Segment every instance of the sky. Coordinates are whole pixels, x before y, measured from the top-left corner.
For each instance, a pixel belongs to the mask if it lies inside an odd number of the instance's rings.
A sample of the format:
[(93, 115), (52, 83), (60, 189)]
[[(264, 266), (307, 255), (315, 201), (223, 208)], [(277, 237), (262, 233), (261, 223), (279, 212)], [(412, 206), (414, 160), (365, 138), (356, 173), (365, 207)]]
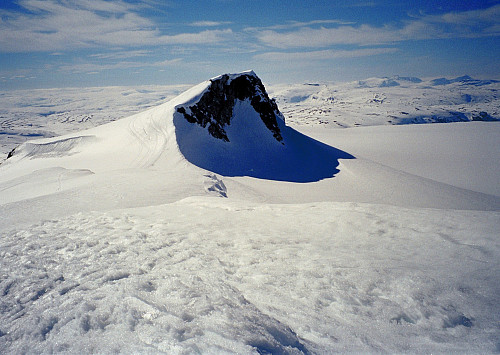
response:
[(295, 0), (280, 1), (274, 0), (164, 0), (1, 0), (0, 5), (0, 90), (94, 86), (195, 84), (220, 74), (253, 69), (265, 83), (338, 82), (397, 75), (424, 77), (453, 77), (467, 74), (477, 78), (500, 79), (500, 0), (467, 1), (459, 0), (317, 0), (313, 1)]

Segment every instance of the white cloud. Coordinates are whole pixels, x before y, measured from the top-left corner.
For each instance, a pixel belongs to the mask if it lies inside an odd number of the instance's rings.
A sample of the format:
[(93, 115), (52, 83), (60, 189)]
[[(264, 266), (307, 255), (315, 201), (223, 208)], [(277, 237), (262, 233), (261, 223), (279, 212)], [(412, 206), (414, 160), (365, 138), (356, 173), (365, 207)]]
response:
[(89, 73), (100, 72), (106, 70), (116, 70), (131, 69), (151, 67), (165, 67), (178, 64), (183, 60), (180, 58), (175, 58), (175, 59), (153, 62), (124, 61), (115, 63), (85, 63), (66, 65), (60, 67), (59, 69), (60, 71), (76, 73)]
[(253, 58), (257, 60), (270, 61), (309, 61), (326, 60), (340, 58), (350, 58), (371, 56), (384, 54), (395, 53), (399, 49), (390, 47), (388, 48), (368, 48), (349, 50), (326, 50), (302, 52), (269, 52), (256, 55)]
[(0, 51), (7, 52), (53, 51), (81, 48), (119, 46), (132, 46), (178, 44), (194, 44), (217, 43), (223, 41), (232, 34), (231, 30), (207, 30), (196, 33), (186, 33), (167, 35), (160, 32), (155, 23), (135, 12), (137, 6), (123, 1), (83, 0), (68, 0), (63, 2), (55, 0), (23, 0), (18, 4), (30, 12), (26, 13), (7, 11), (2, 11), (0, 14), (3, 19), (0, 23)]
[(398, 38), (397, 34), (393, 31), (387, 28), (376, 28), (367, 25), (363, 25), (359, 27), (343, 26), (336, 28), (323, 28), (315, 29), (307, 27), (295, 31), (287, 32), (279, 32), (271, 30), (260, 31), (257, 35), (258, 39), (269, 46), (279, 48), (320, 47), (325, 47), (338, 44), (359, 44), (363, 45), (370, 44), (379, 44), (393, 42)]
[(171, 60), (167, 60), (151, 63), (150, 67), (151, 66), (158, 67), (164, 67), (174, 65), (179, 63), (183, 61), (182, 60), (181, 58), (176, 58)]
[(220, 22), (214, 21), (197, 21), (189, 24), (192, 26), (201, 27), (213, 27), (218, 26), (231, 24), (231, 22), (227, 21)]
[(88, 57), (91, 57), (101, 59), (122, 59), (127, 58), (140, 57), (149, 55), (152, 51), (144, 50), (133, 50), (129, 51), (121, 51), (117, 52), (103, 53), (93, 54)]
[(488, 22), (491, 23), (499, 23), (500, 19), (500, 5), (496, 5), (486, 9), (480, 10), (474, 10), (462, 12), (453, 12), (442, 15), (432, 16), (427, 16), (426, 19), (429, 22), (443, 22), (452, 24), (465, 25), (475, 24)]
[(200, 44), (217, 43), (229, 38), (233, 33), (231, 29), (225, 29), (223, 30), (207, 30), (196, 33), (185, 33), (169, 36), (166, 35), (158, 37), (158, 44)]
[(344, 25), (328, 28), (324, 27), (318, 28), (312, 28), (313, 21), (296, 30), (286, 31), (279, 31), (275, 29), (264, 28), (256, 32), (257, 38), (266, 45), (277, 48), (324, 47), (341, 44), (368, 45), (375, 45), (400, 42), (400, 41), (445, 38), (466, 38), (496, 36), (500, 35), (499, 27), (500, 21), (500, 4), (483, 10), (476, 10), (457, 13), (449, 13), (441, 15), (426, 15), (414, 20), (405, 22), (402, 26), (388, 25), (377, 27), (369, 25), (351, 26)]
[(333, 24), (338, 25), (347, 25), (354, 24), (354, 22), (349, 21), (335, 20), (314, 20), (306, 22), (294, 21), (290, 21), (284, 24), (262, 27), (248, 27), (243, 30), (249, 32), (253, 32), (257, 31), (257, 32), (269, 30), (283, 30), (299, 28), (303, 28), (308, 26)]

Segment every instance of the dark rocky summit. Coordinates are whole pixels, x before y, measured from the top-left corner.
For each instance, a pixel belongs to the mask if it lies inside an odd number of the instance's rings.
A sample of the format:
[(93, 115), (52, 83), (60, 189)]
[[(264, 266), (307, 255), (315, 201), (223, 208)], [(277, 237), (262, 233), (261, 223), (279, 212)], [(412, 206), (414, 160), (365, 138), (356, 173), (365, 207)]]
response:
[(183, 106), (177, 107), (177, 112), (181, 113), (188, 122), (198, 124), (204, 128), (208, 126), (208, 132), (214, 137), (229, 142), (225, 129), (226, 125), (230, 125), (236, 100), (244, 101), (249, 100), (251, 105), (260, 116), (264, 124), (272, 133), (275, 139), (283, 144), (283, 139), (276, 119), (285, 119), (279, 111), (275, 101), (269, 98), (261, 81), (252, 71), (239, 74), (233, 75), (225, 74), (210, 80), (211, 84), (201, 97), (196, 104), (186, 107)]

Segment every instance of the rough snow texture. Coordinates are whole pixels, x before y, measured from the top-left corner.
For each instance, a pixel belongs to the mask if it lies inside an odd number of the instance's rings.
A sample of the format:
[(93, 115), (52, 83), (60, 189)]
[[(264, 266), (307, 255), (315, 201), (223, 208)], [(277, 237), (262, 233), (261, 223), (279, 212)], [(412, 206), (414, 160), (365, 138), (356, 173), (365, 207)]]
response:
[[(199, 100), (211, 84), (208, 80), (163, 105), (102, 126), (57, 137), (34, 140), (21, 145), (0, 167), (0, 348), (2, 353), (231, 353), (246, 354), (377, 353), (494, 353), (499, 351), (500, 217), (499, 167), (498, 160), (500, 126), (496, 121), (441, 125), (368, 127), (332, 131), (320, 126), (305, 131), (323, 144), (278, 122), (284, 144), (279, 143), (248, 99), (235, 102), (230, 125), (224, 126), (229, 142), (213, 137), (201, 125), (189, 123), (175, 107), (188, 107)], [(208, 162), (209, 151), (238, 157), (231, 170), (259, 166), (261, 176), (225, 175), (192, 163)], [(269, 153), (274, 159), (254, 158)], [(230, 161), (223, 161), (217, 168), (227, 167)], [(68, 126), (56, 125), (65, 134)], [(382, 89), (395, 87), (388, 81)]]
[(260, 79), (252, 71), (243, 73), (239, 75), (231, 74), (225, 74), (210, 80), (210, 85), (196, 103), (186, 107), (182, 106), (177, 108), (177, 112), (181, 113), (189, 123), (196, 123), (204, 128), (207, 127), (208, 131), (213, 137), (229, 142), (225, 127), (230, 125), (233, 117), (234, 107), (238, 100), (243, 101), (248, 100), (253, 108), (259, 115), (262, 121), (271, 132), (277, 141), (283, 141), (278, 124), (277, 119), (283, 119), (283, 117), (274, 101), (270, 100)]
[(1, 277), (0, 282), (0, 347), (3, 353), (49, 352), (120, 353), (152, 352), (177, 353), (321, 353), (346, 352), (433, 353), (492, 353), (498, 350), (499, 268), (498, 213), (397, 208), (388, 206), (343, 203), (285, 204), (257, 204), (227, 199), (205, 197), (188, 199), (176, 203), (136, 209), (84, 213), (44, 221), (24, 229), (3, 231), (0, 246)]

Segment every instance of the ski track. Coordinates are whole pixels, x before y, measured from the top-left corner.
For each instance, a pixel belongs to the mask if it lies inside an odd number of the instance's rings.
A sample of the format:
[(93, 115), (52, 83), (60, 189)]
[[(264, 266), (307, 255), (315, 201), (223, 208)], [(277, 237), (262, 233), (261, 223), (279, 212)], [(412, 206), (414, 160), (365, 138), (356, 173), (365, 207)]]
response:
[(164, 133), (152, 117), (145, 117), (150, 119), (148, 121), (143, 117), (132, 120), (129, 126), (129, 130), (133, 134), (135, 138), (141, 142), (140, 148), (141, 150), (133, 166), (139, 166), (144, 168), (153, 165), (157, 161), (168, 141), (169, 137)]

